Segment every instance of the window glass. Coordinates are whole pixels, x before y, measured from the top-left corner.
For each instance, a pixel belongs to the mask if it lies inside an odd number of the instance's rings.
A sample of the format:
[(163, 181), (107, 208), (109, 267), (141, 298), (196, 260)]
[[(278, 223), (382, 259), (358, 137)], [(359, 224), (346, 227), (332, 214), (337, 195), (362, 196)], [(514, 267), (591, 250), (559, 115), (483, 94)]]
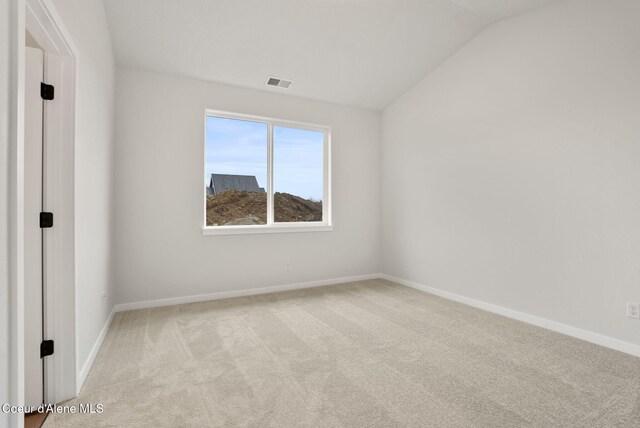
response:
[(206, 226), (254, 225), (267, 223), (267, 188), (268, 124), (261, 122), (206, 116), (206, 165), (205, 174)]
[(324, 132), (314, 131), (285, 127), (275, 126), (273, 139), (274, 151), (274, 222), (319, 222), (323, 220), (323, 184)]

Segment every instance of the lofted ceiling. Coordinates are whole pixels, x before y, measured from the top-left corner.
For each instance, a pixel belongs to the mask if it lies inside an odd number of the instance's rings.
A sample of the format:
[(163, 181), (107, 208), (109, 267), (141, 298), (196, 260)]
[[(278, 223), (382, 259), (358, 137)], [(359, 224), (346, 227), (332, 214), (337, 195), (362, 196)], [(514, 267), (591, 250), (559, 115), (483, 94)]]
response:
[[(178, 75), (378, 110), (383, 109), (460, 47), (494, 21), (552, 3), (559, 0), (104, 0), (117, 64)], [(294, 81), (289, 89), (266, 87), (268, 75)]]

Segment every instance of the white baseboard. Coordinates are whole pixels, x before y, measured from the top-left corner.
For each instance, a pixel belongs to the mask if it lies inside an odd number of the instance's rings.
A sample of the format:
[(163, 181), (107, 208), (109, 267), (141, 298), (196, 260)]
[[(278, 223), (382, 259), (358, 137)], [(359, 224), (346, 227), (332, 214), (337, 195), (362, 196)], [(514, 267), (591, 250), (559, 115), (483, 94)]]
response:
[(309, 288), (353, 282), (380, 278), (381, 274), (369, 274), (362, 275), (297, 283), (267, 287), (228, 291), (219, 292), (207, 294), (152, 300), (118, 304), (115, 308), (115, 312), (176, 305), (181, 304), (223, 299), (237, 297), (265, 294), (277, 292)]
[(640, 346), (635, 344), (623, 341), (593, 332), (517, 311), (500, 306), (467, 297), (389, 275), (381, 274), (381, 278), (450, 300), (454, 301), (527, 323), (596, 344), (602, 346), (636, 356), (640, 357)]
[(88, 375), (98, 353), (103, 343), (107, 333), (110, 325), (116, 312), (116, 307), (114, 306), (110, 314), (94, 344), (77, 377), (76, 388), (76, 394), (79, 395), (82, 387)]
[(340, 284), (381, 278), (431, 294), (527, 323), (632, 355), (640, 357), (640, 346), (596, 333), (499, 306), (424, 285), (386, 274), (369, 274), (362, 275), (259, 288), (229, 291), (198, 295), (126, 303), (115, 305), (110, 315), (98, 337), (78, 376), (77, 389), (78, 394), (85, 381), (100, 348), (104, 340), (115, 313), (131, 310), (159, 307), (237, 297), (265, 294), (277, 292)]
[(76, 387), (76, 393), (79, 394), (105, 338), (112, 321), (115, 313), (131, 310), (169, 306), (180, 304), (206, 301), (245, 296), (265, 294), (276, 292), (318, 287), (380, 278), (381, 274), (370, 274), (366, 275), (362, 275), (290, 284), (268, 287), (221, 292), (207, 294), (136, 302), (119, 304), (114, 306), (104, 326), (94, 344), (77, 377)]

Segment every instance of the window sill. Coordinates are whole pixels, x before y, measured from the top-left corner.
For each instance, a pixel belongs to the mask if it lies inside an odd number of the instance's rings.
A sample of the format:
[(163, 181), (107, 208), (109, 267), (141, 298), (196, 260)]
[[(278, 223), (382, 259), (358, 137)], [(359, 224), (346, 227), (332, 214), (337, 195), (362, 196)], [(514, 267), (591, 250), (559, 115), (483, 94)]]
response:
[(333, 231), (333, 225), (321, 224), (284, 224), (280, 225), (263, 225), (241, 226), (209, 226), (201, 228), (203, 236), (220, 235), (234, 235), (257, 234), (288, 233), (324, 232), (328, 232)]

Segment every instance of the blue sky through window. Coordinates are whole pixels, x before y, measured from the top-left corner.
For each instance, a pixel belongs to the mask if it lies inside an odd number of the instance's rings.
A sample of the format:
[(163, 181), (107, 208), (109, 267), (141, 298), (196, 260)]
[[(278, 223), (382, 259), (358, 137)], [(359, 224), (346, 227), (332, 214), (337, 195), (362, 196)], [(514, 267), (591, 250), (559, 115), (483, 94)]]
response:
[[(207, 116), (206, 121), (206, 164), (205, 185), (208, 185), (212, 173), (247, 175), (255, 175), (261, 188), (267, 188), (267, 141), (268, 125), (263, 123)], [(274, 187), (276, 192), (284, 192), (296, 195), (306, 199), (323, 200), (323, 132), (281, 127), (275, 126), (274, 131)]]

